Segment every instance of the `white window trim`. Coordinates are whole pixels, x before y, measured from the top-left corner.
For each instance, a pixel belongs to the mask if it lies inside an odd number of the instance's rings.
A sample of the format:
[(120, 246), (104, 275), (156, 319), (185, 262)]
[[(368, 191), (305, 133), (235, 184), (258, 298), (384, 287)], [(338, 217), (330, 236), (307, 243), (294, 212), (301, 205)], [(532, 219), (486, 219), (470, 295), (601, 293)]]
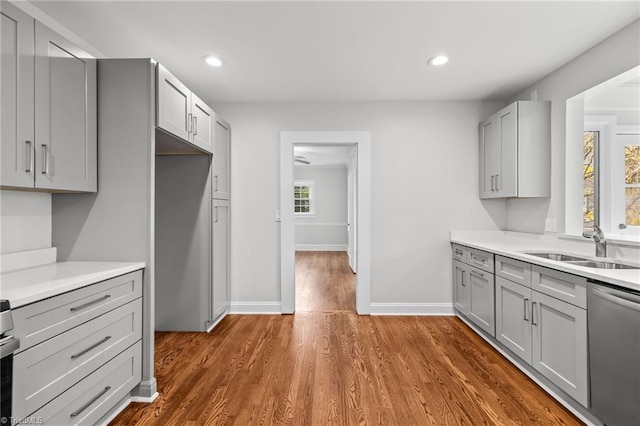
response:
[(295, 217), (314, 217), (316, 214), (316, 206), (317, 202), (315, 186), (315, 180), (310, 180), (306, 179), (306, 180), (294, 180), (294, 186), (309, 186), (309, 197), (310, 207), (309, 212), (294, 212)]
[[(631, 141), (635, 142), (640, 134), (640, 126), (626, 125), (617, 126), (614, 142), (611, 145), (609, 154), (610, 156), (611, 173), (610, 174), (612, 182), (624, 182), (624, 162), (620, 160), (624, 155), (624, 148), (627, 141)], [(636, 237), (640, 237), (640, 226), (629, 226), (625, 229), (619, 229), (618, 225), (626, 221), (625, 217), (626, 213), (624, 208), (625, 202), (625, 193), (624, 188), (627, 186), (623, 184), (618, 187), (611, 186), (610, 190), (611, 196), (611, 221), (610, 230), (611, 234), (615, 234)]]

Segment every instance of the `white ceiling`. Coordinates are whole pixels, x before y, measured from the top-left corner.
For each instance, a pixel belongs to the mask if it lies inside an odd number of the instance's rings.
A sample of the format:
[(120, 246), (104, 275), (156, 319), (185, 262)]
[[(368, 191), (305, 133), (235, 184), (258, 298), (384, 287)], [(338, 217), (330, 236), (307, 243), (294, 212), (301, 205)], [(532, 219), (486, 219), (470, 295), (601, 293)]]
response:
[[(421, 1), (261, 2), (167, 1), (47, 1), (30, 2), (43, 12), (83, 39), (106, 57), (151, 57), (162, 63), (207, 102), (264, 102), (505, 99), (543, 77), (623, 27), (640, 17), (640, 1), (498, 2)], [(440, 69), (427, 67), (427, 59), (441, 52), (450, 54), (450, 63)], [(220, 69), (209, 68), (201, 59), (208, 54), (217, 54), (225, 64)]]

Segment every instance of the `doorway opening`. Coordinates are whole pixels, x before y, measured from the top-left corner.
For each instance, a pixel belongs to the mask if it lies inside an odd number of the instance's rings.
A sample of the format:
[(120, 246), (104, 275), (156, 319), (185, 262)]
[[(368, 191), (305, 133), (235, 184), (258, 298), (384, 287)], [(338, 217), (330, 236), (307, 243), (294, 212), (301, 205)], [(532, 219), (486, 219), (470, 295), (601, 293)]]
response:
[[(304, 262), (328, 262), (339, 267), (341, 256), (351, 280), (355, 277), (355, 309), (358, 314), (370, 314), (370, 231), (371, 227), (370, 142), (370, 132), (281, 132), (281, 281), (282, 313), (293, 313), (296, 309), (296, 246), (300, 253), (310, 251), (316, 252), (321, 251), (326, 252), (299, 256), (302, 270)], [(315, 179), (309, 178), (309, 174), (299, 174), (296, 182), (296, 164), (311, 165), (314, 160), (318, 167), (320, 159), (313, 153), (331, 147), (347, 151), (348, 159), (342, 168), (348, 185), (343, 188), (346, 213), (343, 222), (317, 221), (314, 226), (309, 219), (318, 215), (314, 205), (314, 196), (318, 196)], [(303, 239), (315, 234), (326, 238), (332, 234), (327, 227), (335, 227), (334, 237), (341, 234), (343, 239), (325, 240), (319, 239), (312, 242)], [(296, 221), (311, 230), (301, 231), (296, 242)]]
[(355, 297), (356, 245), (357, 219), (355, 212), (357, 188), (355, 176), (357, 175), (357, 146), (353, 144), (337, 145), (310, 145), (294, 144), (294, 179), (295, 285), (295, 311), (300, 312), (325, 312), (348, 311), (355, 312)]

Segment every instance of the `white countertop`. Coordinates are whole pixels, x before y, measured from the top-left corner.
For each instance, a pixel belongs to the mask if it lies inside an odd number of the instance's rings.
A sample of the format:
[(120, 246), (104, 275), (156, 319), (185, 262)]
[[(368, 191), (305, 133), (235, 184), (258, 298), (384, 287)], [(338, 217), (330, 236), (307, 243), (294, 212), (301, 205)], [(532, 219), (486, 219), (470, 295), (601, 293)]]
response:
[[(595, 258), (593, 251), (593, 243), (589, 244), (540, 235), (494, 231), (451, 231), (451, 242), (478, 249), (487, 251), (507, 257), (539, 265), (615, 285), (640, 292), (640, 269), (613, 270), (590, 268), (542, 258), (522, 253), (546, 251), (573, 254), (591, 259), (621, 262), (620, 260), (608, 258)], [(622, 261), (622, 263), (633, 264), (633, 262)]]
[(3, 273), (0, 276), (0, 298), (9, 300), (12, 308), (18, 307), (54, 296), (118, 276), (144, 268), (146, 264), (139, 262), (59, 262)]

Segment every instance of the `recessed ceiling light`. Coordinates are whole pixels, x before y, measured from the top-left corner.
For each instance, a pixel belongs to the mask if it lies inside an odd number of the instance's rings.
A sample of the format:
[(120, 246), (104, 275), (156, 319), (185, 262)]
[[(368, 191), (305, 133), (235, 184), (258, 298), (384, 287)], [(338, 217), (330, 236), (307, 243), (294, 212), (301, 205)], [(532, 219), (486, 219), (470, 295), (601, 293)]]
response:
[(445, 64), (449, 61), (449, 58), (445, 55), (440, 55), (433, 57), (428, 60), (428, 64), (432, 66), (441, 66)]
[(213, 67), (219, 67), (222, 65), (222, 61), (218, 58), (214, 56), (205, 56), (204, 59), (207, 64)]

